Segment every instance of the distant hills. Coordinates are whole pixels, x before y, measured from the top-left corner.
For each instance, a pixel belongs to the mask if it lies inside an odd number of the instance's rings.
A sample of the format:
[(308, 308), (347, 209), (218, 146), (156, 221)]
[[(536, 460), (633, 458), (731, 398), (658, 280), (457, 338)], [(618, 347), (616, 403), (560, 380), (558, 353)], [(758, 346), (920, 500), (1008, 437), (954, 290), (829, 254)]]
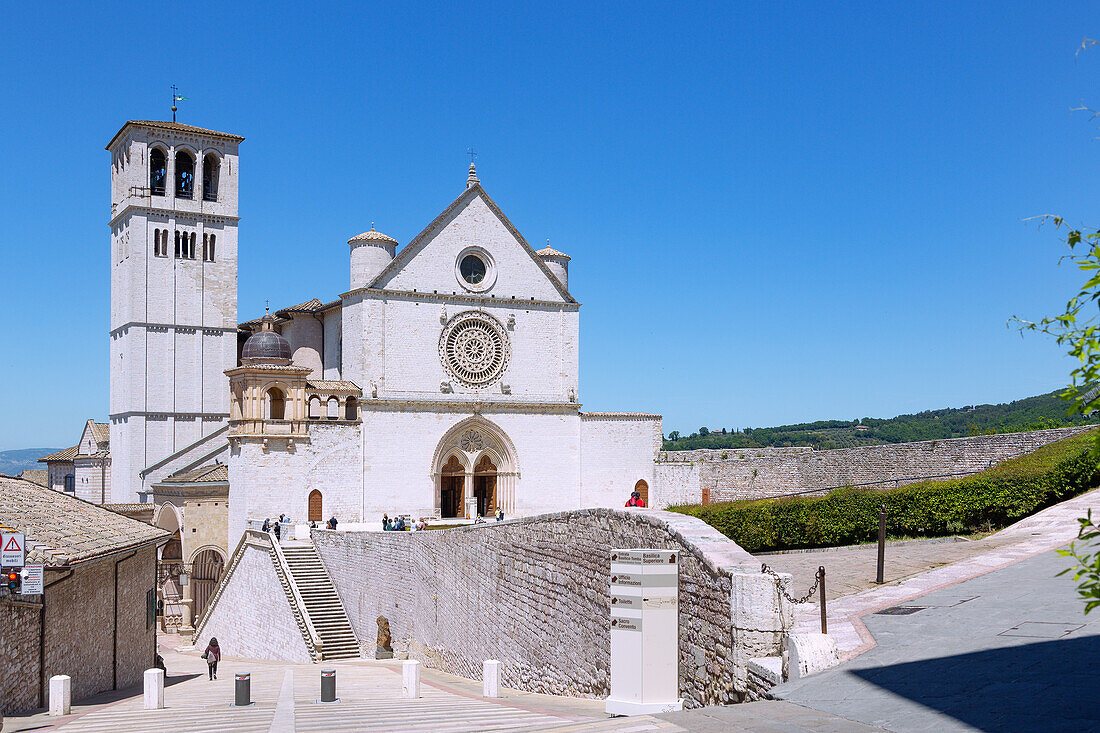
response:
[(29, 448), (4, 451), (0, 451), (0, 474), (11, 476), (18, 476), (24, 469), (46, 469), (46, 464), (37, 463), (39, 458), (61, 450), (60, 448)]
[(863, 418), (856, 420), (830, 420), (774, 427), (746, 428), (736, 433), (728, 429), (703, 428), (688, 436), (681, 436), (674, 430), (664, 442), (664, 450), (685, 450), (705, 448), (775, 447), (810, 446), (819, 449), (826, 449), (930, 440), (1100, 423), (1100, 416), (1067, 415), (1068, 403), (1058, 397), (1059, 391), (1002, 404), (977, 405), (928, 411), (885, 419)]

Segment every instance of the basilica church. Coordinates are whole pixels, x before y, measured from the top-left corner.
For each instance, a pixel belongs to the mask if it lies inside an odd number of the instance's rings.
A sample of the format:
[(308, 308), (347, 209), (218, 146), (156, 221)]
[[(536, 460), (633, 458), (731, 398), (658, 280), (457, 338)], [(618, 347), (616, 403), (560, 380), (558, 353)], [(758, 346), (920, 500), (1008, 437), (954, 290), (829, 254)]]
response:
[(249, 524), (286, 513), (297, 524), (337, 517), (343, 527), (376, 526), (383, 513), (462, 520), (503, 512), (506, 518), (586, 507), (621, 507), (634, 489), (660, 504), (654, 461), (663, 437), (658, 414), (583, 412), (579, 368), (580, 304), (569, 289), (570, 256), (549, 246), (535, 251), (484, 189), (472, 163), (457, 196), (405, 246), (371, 226), (344, 244), (317, 242), (316, 246), (349, 247), (349, 288), (240, 322), (237, 313), (238, 246), (238, 204), (239, 148), (243, 137), (173, 122), (129, 121), (106, 146), (111, 155), (110, 494), (114, 503), (148, 502), (162, 494), (215, 496), (197, 486), (206, 475), (227, 486), (226, 547), (232, 548)]

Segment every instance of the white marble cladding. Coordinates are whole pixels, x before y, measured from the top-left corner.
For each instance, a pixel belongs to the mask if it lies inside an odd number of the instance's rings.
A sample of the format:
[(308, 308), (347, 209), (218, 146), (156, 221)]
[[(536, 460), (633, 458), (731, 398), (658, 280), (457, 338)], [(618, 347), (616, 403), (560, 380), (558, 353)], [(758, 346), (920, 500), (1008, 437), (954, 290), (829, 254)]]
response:
[[(238, 141), (217, 135), (128, 124), (111, 143), (112, 173), (111, 245), (110, 408), (112, 435), (112, 493), (114, 502), (137, 502), (141, 470), (221, 427), (229, 413), (229, 382), (223, 372), (236, 364), (237, 290), (237, 219)], [(183, 151), (195, 161), (192, 197), (176, 196), (176, 160)], [(151, 154), (157, 148), (165, 155), (166, 175), (163, 195), (154, 195), (150, 178)], [(203, 162), (208, 156), (217, 163), (217, 196), (211, 202), (204, 194)], [(193, 257), (189, 245), (177, 251), (177, 237), (189, 243), (194, 236)], [(204, 247), (213, 236), (213, 256)], [(159, 236), (164, 238), (163, 249), (155, 249)]]
[(307, 440), (275, 437), (263, 438), (235, 438), (231, 440), (228, 464), (230, 487), (228, 546), (234, 546), (240, 539), (250, 519), (276, 518), (281, 514), (287, 514), (294, 523), (307, 522), (309, 493), (315, 490), (321, 491), (323, 516), (336, 515), (341, 521), (354, 522), (361, 518), (363, 497), (362, 444), (360, 424), (344, 422), (335, 423), (309, 422)]
[(680, 551), (679, 689), (687, 707), (738, 702), (747, 694), (749, 659), (780, 654), (781, 638), (791, 624), (790, 608), (778, 606), (775, 579), (762, 573), (751, 555), (696, 518), (663, 512), (596, 509), (552, 514), (458, 529), (410, 533), (313, 531), (315, 544), (359, 639), (375, 638), (378, 615), (389, 619), (395, 652), (418, 659), (425, 665), (476, 680), (486, 659), (500, 660), (502, 686), (542, 693), (600, 698), (608, 695), (610, 549), (621, 547), (673, 549)]

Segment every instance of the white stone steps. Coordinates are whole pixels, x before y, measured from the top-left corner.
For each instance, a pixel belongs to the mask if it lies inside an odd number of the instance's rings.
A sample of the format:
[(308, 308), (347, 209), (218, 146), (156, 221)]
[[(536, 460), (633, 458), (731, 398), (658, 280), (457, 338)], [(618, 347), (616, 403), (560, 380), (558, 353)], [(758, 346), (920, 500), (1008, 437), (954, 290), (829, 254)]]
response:
[(314, 548), (310, 545), (281, 548), (292, 578), (287, 579), (293, 582), (304, 604), (302, 611), (306, 614), (321, 640), (322, 656), (326, 659), (358, 658), (361, 653), (358, 642), (338, 595)]

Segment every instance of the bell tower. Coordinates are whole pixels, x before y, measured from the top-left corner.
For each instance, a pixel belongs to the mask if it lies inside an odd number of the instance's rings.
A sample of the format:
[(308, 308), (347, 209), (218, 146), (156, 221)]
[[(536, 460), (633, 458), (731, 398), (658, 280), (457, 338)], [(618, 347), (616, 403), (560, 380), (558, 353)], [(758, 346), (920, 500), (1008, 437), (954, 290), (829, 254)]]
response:
[(236, 366), (237, 296), (238, 149), (243, 137), (172, 122), (128, 121), (105, 147), (111, 154), (111, 216), (110, 417), (112, 502), (137, 502), (142, 470), (228, 424), (230, 393), (225, 370)]

